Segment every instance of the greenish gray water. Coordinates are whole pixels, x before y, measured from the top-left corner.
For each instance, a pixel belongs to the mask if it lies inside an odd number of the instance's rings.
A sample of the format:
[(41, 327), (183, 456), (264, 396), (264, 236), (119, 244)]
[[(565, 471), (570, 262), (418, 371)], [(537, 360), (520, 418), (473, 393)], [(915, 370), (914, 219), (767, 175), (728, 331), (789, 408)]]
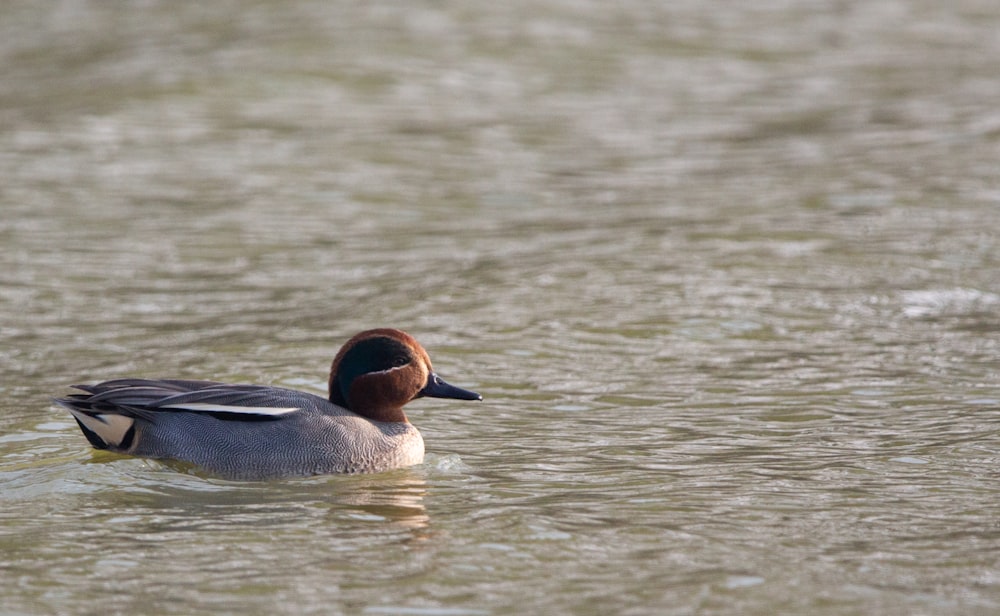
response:
[[(351, 4), (258, 2), (94, 3), (70, 0), (52, 5), (20, 1), (0, 4), (0, 515), (3, 613), (573, 614), (992, 614), (1000, 611), (1000, 173), (1000, 8), (989, 2), (628, 2)], [(66, 413), (48, 403), (69, 384), (123, 376), (171, 376), (271, 383), (320, 392), (337, 345), (359, 329), (382, 325), (406, 328), (426, 345), (445, 379), (485, 394), (479, 405), (422, 399), (408, 409), (430, 452), (425, 465), (380, 475), (253, 483), (221, 482), (155, 463), (92, 452)]]

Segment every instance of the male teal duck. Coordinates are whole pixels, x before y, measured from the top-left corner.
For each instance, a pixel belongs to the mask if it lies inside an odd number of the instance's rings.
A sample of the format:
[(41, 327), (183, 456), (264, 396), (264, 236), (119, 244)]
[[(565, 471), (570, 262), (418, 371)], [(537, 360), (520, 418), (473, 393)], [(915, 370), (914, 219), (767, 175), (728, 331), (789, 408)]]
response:
[(414, 338), (400, 330), (383, 328), (361, 332), (348, 340), (333, 360), (329, 380), (329, 398), (277, 387), (174, 379), (121, 379), (73, 387), (85, 393), (54, 400), (71, 412), (88, 441), (96, 448), (135, 456), (188, 462), (210, 474), (228, 479), (249, 480), (337, 473), (371, 473), (418, 464), (424, 459), (424, 442), (418, 430), (408, 421), (402, 406), (422, 396), (466, 400), (482, 400), (480, 394), (450, 385), (434, 374), (428, 354)]

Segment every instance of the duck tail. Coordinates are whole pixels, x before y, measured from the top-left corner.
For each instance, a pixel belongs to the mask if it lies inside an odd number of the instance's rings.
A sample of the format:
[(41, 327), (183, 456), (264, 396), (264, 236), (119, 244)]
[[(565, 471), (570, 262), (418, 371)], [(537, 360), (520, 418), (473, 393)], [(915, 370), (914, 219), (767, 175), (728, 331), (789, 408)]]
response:
[(93, 409), (86, 399), (90, 396), (71, 396), (67, 398), (59, 398), (52, 400), (67, 409), (73, 416), (84, 435), (93, 447), (97, 449), (120, 451), (129, 449), (134, 439), (135, 433), (135, 418), (119, 413)]

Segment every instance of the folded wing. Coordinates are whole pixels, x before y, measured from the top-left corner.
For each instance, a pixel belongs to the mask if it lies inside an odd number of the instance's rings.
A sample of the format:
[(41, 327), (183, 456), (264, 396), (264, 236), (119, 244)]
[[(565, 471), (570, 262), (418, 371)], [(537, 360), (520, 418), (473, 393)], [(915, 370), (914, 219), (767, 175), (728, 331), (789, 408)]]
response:
[(232, 385), (209, 381), (180, 380), (120, 379), (92, 385), (76, 385), (72, 387), (86, 393), (74, 394), (54, 400), (70, 411), (93, 446), (102, 449), (128, 449), (134, 436), (134, 426), (137, 419), (155, 423), (159, 414), (181, 412), (206, 414), (225, 421), (275, 421), (301, 410), (292, 391), (257, 385)]

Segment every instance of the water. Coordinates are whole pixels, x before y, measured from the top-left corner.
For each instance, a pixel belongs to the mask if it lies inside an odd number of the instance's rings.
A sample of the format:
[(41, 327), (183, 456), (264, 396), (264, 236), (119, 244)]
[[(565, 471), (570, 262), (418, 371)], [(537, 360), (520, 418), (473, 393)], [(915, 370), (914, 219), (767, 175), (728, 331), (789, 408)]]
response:
[[(545, 613), (606, 614), (991, 614), (1000, 611), (1000, 336), (1000, 189), (996, 168), (1000, 147), (1000, 11), (990, 2), (724, 3), (723, 2), (350, 5), (222, 2), (199, 8), (166, 3), (8, 2), (0, 7), (0, 320), (0, 538), (3, 613), (107, 613), (472, 614)], [(321, 393), (336, 347), (357, 330), (381, 325), (405, 328), (426, 344), (442, 377), (485, 394), (482, 404), (422, 399), (407, 409), (430, 452), (425, 465), (379, 475), (249, 483), (218, 482), (168, 465), (92, 452), (66, 413), (48, 403), (69, 384), (122, 376), (167, 376), (272, 383)]]

